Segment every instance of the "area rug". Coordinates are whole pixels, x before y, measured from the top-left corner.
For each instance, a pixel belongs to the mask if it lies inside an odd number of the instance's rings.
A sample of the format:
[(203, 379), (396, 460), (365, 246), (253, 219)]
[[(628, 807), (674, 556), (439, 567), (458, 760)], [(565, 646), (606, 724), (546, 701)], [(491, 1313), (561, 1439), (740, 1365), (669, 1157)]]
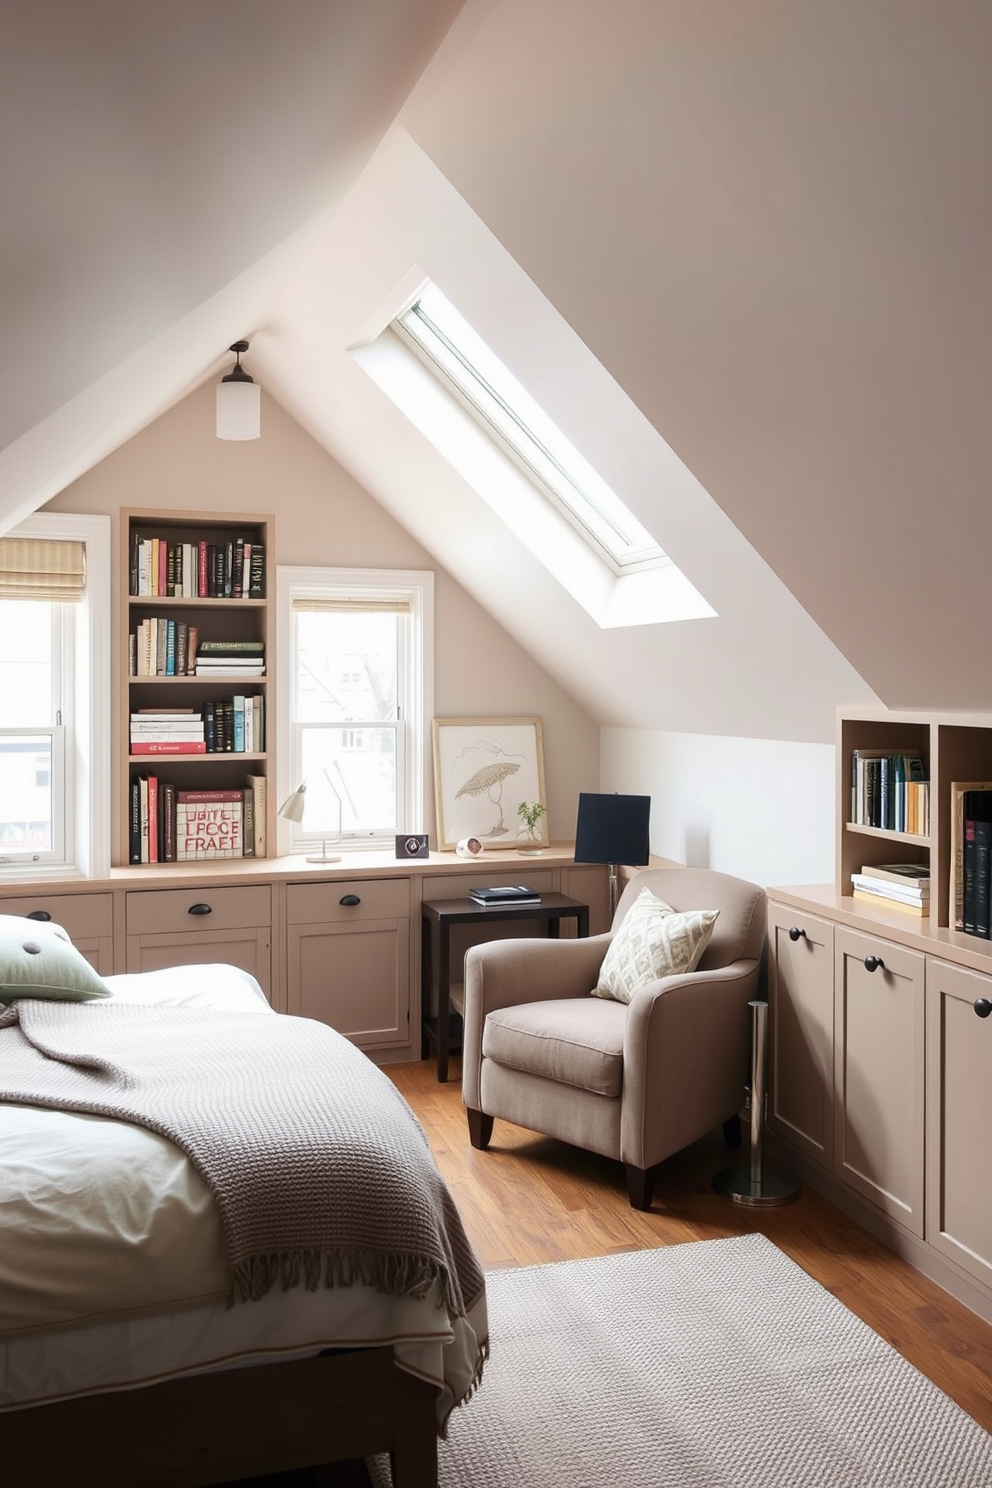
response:
[[(766, 1238), (758, 1234), (487, 1274), (492, 1356), (477, 1394), (451, 1417), (447, 1441), (439, 1444), (439, 1488), (843, 1488), (992, 1488), (992, 1437)], [(381, 1459), (369, 1465), (376, 1488), (388, 1486), (388, 1467)]]

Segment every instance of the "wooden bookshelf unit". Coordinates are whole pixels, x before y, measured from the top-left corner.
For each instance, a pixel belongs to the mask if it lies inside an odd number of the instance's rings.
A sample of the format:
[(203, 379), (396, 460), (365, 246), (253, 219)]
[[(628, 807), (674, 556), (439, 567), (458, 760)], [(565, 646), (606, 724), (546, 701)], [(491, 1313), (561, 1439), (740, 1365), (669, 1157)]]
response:
[[(121, 699), (118, 732), (120, 823), (117, 863), (138, 865), (134, 847), (132, 789), (142, 776), (155, 775), (160, 799), (163, 782), (177, 789), (219, 792), (244, 790), (248, 773), (271, 779), (274, 689), (270, 671), (274, 649), (270, 606), (273, 589), (274, 518), (135, 509), (121, 511), (120, 592)], [(206, 704), (225, 704), (242, 697), (261, 697), (261, 737), (251, 751), (227, 749), (201, 753), (137, 753), (131, 749), (131, 714), (143, 709), (163, 710), (191, 708), (200, 714)], [(188, 648), (188, 630), (195, 626), (199, 641), (261, 646), (266, 671), (260, 676), (221, 672), (210, 676), (196, 675)], [(164, 674), (161, 654), (150, 661), (152, 672), (133, 670), (142, 623), (152, 619), (174, 639), (181, 625), (187, 642), (182, 659), (177, 655)], [(165, 588), (165, 592), (136, 592), (149, 587), (150, 563), (142, 580), (138, 569), (154, 539), (167, 553), (151, 581), (151, 588)], [(274, 850), (275, 804), (267, 790), (264, 819), (266, 855)], [(238, 543), (248, 543), (259, 556), (253, 577), (234, 557)], [(215, 573), (208, 572), (207, 554), (218, 555)], [(184, 586), (181, 558), (183, 544), (188, 548)], [(138, 654), (138, 669), (150, 665)]]

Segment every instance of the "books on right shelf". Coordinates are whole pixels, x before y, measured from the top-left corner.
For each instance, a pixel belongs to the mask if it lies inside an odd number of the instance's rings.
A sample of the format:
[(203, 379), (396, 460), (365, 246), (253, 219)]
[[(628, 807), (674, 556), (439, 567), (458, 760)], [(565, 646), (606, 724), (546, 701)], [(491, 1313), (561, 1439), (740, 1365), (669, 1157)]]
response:
[(990, 838), (992, 834), (992, 781), (951, 782), (950, 799), (949, 922), (952, 929), (983, 938), (990, 938), (990, 914), (992, 910), (992, 892), (990, 888)]

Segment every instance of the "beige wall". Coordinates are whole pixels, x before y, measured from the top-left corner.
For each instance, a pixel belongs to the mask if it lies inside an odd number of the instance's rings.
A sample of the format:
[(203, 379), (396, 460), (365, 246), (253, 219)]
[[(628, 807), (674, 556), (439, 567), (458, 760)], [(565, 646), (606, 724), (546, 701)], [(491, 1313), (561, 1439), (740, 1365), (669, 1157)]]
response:
[[(61, 493), (44, 509), (110, 514), (114, 527), (115, 579), (119, 535), (117, 517), (122, 506), (276, 514), (276, 563), (435, 570), (435, 711), (438, 716), (535, 715), (542, 719), (551, 837), (565, 840), (573, 835), (578, 791), (599, 789), (599, 726), (474, 600), (427, 552), (263, 391), (261, 439), (246, 443), (222, 442), (214, 436), (214, 389), (207, 383)], [(121, 654), (114, 589), (114, 655)], [(434, 834), (432, 790), (426, 827)]]

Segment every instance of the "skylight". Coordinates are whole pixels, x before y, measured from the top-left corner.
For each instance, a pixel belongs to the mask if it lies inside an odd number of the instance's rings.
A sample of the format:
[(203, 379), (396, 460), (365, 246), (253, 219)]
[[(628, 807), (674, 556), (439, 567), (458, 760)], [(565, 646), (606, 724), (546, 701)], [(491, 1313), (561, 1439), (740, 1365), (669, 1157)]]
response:
[(435, 372), (523, 467), (549, 499), (618, 575), (669, 563), (663, 550), (488, 346), (434, 285), (425, 286), (415, 303), (393, 323), (397, 332), (409, 341)]

